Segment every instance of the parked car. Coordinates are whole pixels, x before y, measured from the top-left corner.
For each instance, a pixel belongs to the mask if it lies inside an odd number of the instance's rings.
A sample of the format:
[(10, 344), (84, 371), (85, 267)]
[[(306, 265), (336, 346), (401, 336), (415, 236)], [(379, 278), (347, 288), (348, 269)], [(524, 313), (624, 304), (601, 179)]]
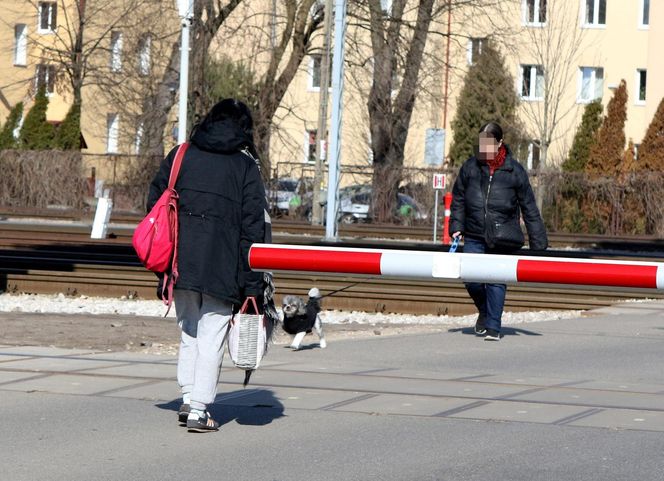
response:
[[(338, 222), (347, 224), (371, 221), (370, 212), (372, 189), (370, 185), (362, 185), (345, 187), (339, 190)], [(405, 194), (399, 193), (397, 195), (396, 215), (402, 217), (407, 215), (416, 220), (423, 220), (427, 218), (427, 215), (423, 208), (411, 197)], [(308, 220), (311, 220), (311, 198), (307, 198), (305, 209)], [(326, 198), (323, 203), (325, 210)]]
[(301, 195), (311, 191), (311, 180), (306, 178), (302, 179), (286, 178), (275, 179), (268, 183), (266, 194), (271, 213), (277, 215), (288, 215), (291, 203), (296, 195)]
[(271, 212), (275, 214), (288, 214), (290, 200), (294, 197), (297, 189), (297, 179), (285, 178), (272, 180), (268, 185), (268, 188), (266, 194)]

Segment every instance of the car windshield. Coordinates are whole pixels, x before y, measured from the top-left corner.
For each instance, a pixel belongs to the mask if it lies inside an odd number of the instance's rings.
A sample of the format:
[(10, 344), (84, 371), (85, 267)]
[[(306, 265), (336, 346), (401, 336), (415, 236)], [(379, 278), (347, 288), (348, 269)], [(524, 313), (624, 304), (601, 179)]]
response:
[(297, 182), (296, 180), (288, 179), (281, 179), (283, 180), (279, 180), (277, 186), (278, 186), (277, 190), (282, 191), (289, 191), (293, 192), (296, 190), (297, 186)]

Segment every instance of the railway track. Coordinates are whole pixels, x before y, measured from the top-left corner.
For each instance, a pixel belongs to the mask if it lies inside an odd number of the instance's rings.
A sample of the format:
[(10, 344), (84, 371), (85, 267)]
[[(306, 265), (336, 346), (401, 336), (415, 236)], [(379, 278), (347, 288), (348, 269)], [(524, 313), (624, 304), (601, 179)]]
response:
[[(156, 278), (139, 264), (129, 244), (134, 224), (113, 224), (107, 240), (93, 240), (89, 238), (90, 225), (82, 223), (57, 224), (13, 222), (0, 222), (0, 291), (119, 297), (124, 296), (151, 299), (155, 296)], [(305, 295), (311, 286), (317, 286), (323, 294), (345, 288), (324, 301), (327, 308), (373, 312), (452, 315), (472, 313), (474, 309), (462, 283), (434, 280), (408, 281), (386, 278), (362, 278), (346, 276), (291, 274), (277, 274), (275, 280), (278, 290), (278, 300), (285, 294)], [(617, 300), (636, 298), (664, 298), (664, 294), (649, 290), (597, 288), (574, 288), (545, 285), (510, 286), (506, 301), (506, 310), (587, 309), (611, 304)], [(305, 224), (276, 222), (275, 227), (275, 243), (325, 244), (316, 230)], [(345, 246), (369, 246), (385, 248), (414, 248), (445, 251), (445, 245), (415, 244), (412, 236), (396, 239), (392, 234), (391, 241), (346, 236)], [(648, 243), (640, 239), (635, 243), (640, 252), (629, 256), (651, 260), (662, 255), (657, 243)], [(616, 253), (608, 251), (554, 251), (546, 252), (549, 256), (616, 257)], [(573, 242), (577, 246), (594, 246), (609, 241), (595, 238)], [(565, 236), (553, 238), (563, 246)], [(367, 229), (368, 225), (348, 227)]]

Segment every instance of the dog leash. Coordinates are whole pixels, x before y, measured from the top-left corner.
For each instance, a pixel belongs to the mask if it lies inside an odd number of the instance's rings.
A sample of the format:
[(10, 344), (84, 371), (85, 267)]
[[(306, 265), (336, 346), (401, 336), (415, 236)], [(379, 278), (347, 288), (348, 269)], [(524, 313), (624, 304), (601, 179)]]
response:
[(374, 277), (375, 276), (371, 276), (360, 280), (356, 282), (346, 286), (340, 289), (338, 289), (322, 296), (318, 299), (320, 299), (331, 296), (339, 292), (341, 292), (345, 290), (355, 286)]
[(454, 238), (452, 243), (450, 247), (448, 252), (451, 253), (455, 253), (459, 244), (459, 242), (460, 236), (458, 236)]
[[(320, 297), (320, 299), (331, 296), (338, 293), (355, 286), (359, 284), (372, 278), (372, 277), (368, 277), (351, 284), (340, 289), (338, 289)], [(460, 240), (460, 236), (456, 236), (453, 240), (448, 252), (451, 253), (455, 253), (459, 244)]]

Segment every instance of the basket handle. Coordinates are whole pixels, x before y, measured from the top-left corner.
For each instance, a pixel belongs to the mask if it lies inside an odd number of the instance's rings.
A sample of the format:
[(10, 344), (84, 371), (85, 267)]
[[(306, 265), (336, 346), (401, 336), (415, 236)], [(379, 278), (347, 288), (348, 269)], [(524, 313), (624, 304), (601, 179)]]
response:
[(252, 303), (254, 308), (254, 312), (259, 315), (259, 311), (257, 306), (256, 299), (254, 296), (250, 296), (245, 299), (245, 300), (241, 308), (240, 313), (243, 314), (247, 313), (249, 300), (250, 302), (250, 299)]

